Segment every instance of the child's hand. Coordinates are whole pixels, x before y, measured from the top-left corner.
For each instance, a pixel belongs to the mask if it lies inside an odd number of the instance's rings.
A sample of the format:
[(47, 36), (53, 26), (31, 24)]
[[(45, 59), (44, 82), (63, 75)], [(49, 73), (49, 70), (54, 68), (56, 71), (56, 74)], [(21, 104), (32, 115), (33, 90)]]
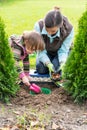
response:
[(31, 81), (34, 79), (30, 76), (27, 76), (28, 80)]
[(22, 80), (25, 85), (30, 86), (29, 80), (25, 75), (22, 79)]

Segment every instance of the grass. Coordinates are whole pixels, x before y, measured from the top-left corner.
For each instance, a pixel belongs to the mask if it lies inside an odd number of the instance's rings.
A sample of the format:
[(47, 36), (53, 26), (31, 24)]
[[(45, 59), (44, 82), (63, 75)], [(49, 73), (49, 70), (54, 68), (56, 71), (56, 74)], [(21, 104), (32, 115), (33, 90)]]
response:
[(35, 69), (36, 58), (36, 54), (33, 54), (29, 56), (30, 66), (30, 68)]
[(44, 17), (48, 10), (52, 9), (53, 7), (53, 6), (57, 5), (62, 8), (61, 9), (62, 13), (68, 17), (74, 26), (76, 31), (77, 28), (78, 20), (81, 15), (85, 9), (86, 7), (86, 0), (79, 0), (79, 2), (75, 0), (66, 0), (68, 1), (62, 0), (44, 0), (45, 1), (39, 0), (0, 0), (0, 15), (4, 20), (6, 25), (6, 29), (8, 36), (14, 33), (19, 34), (20, 34), (25, 30), (32, 30), (36, 21)]
[[(44, 17), (47, 12), (55, 6), (59, 6), (60, 7), (63, 14), (69, 18), (75, 29), (75, 32), (77, 32), (78, 24), (78, 19), (79, 19), (86, 8), (86, 4), (87, 4), (86, 0), (65, 0), (43, 0), (45, 1), (39, 0), (0, 0), (0, 15), (3, 19), (5, 23), (6, 27), (6, 32), (8, 35), (9, 36), (12, 34), (23, 34), (21, 33), (25, 30), (33, 30), (35, 22), (40, 19)], [(29, 57), (32, 57), (30, 58), (31, 66), (33, 67), (35, 63), (35, 55)]]
[(45, 114), (42, 112), (36, 111), (38, 110), (31, 108), (33, 109), (30, 108), (28, 113), (26, 112), (22, 113), (21, 115), (17, 115), (17, 123), (20, 127), (21, 125), (21, 130), (29, 128), (29, 130), (44, 130), (45, 125), (50, 123), (50, 121), (52, 117), (52, 115), (50, 114)]

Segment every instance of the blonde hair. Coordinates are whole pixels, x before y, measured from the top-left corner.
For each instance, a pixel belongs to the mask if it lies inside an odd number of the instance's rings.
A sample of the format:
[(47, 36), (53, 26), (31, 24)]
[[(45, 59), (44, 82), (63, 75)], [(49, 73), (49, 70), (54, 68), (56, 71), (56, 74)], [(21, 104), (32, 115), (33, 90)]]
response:
[(24, 41), (28, 41), (26, 43), (26, 47), (31, 49), (31, 51), (34, 47), (36, 52), (36, 50), (40, 50), (41, 51), (45, 49), (45, 44), (42, 37), (38, 32), (34, 31), (24, 31), (23, 33), (23, 37)]

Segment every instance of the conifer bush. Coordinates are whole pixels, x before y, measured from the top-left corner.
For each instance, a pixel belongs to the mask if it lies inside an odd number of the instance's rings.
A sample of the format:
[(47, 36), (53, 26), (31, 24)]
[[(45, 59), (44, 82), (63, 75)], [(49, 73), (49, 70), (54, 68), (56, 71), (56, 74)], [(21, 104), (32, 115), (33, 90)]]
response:
[(10, 46), (9, 47), (8, 38), (5, 32), (5, 25), (1, 17), (0, 18), (0, 100), (7, 102), (9, 101), (11, 94), (13, 97), (16, 93), (18, 89), (18, 85), (16, 83), (18, 75), (16, 69), (14, 65), (14, 61)]
[(78, 27), (78, 32), (75, 38), (73, 50), (71, 52), (68, 59), (67, 60), (66, 64), (63, 71), (63, 76), (65, 80), (66, 78), (66, 82), (64, 84), (65, 89), (71, 94), (75, 101), (76, 102), (81, 102), (85, 101), (86, 98), (87, 100), (87, 9), (82, 15), (80, 19), (79, 18)]

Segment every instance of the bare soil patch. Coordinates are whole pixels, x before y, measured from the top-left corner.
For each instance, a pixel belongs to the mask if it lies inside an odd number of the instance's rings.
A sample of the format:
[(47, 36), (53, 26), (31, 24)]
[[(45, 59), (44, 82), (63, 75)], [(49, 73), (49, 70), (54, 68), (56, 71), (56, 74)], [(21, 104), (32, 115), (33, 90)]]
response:
[(54, 85), (44, 84), (39, 84), (40, 87), (46, 87), (51, 89), (52, 91), (52, 93), (48, 95), (42, 93), (34, 95), (31, 95), (28, 88), (22, 85), (19, 91), (14, 98), (11, 98), (11, 104), (5, 105), (7, 104), (0, 103), (0, 125), (1, 129), (0, 130), (5, 130), (2, 128), (9, 128), (6, 130), (87, 130), (87, 104), (85, 103), (81, 105), (75, 104), (72, 98), (71, 97), (62, 87), (58, 88)]

